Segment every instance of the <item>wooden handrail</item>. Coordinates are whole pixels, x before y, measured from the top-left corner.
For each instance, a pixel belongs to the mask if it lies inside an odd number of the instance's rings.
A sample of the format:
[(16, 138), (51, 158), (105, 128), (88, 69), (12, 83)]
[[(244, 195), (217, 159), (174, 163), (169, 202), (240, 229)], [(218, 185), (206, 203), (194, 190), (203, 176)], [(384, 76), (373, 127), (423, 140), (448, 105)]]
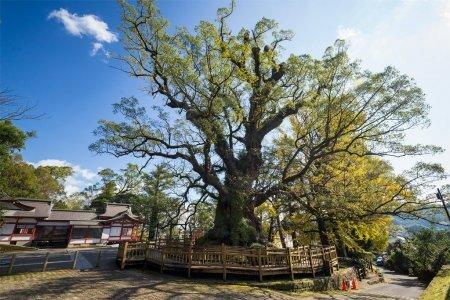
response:
[(264, 274), (290, 274), (293, 279), (295, 273), (309, 273), (313, 275), (320, 270), (328, 270), (333, 273), (333, 267), (338, 266), (336, 250), (335, 246), (301, 246), (293, 249), (261, 248), (254, 249), (250, 248), (220, 245), (214, 246), (199, 246), (183, 240), (178, 241), (170, 240), (159, 240), (146, 243), (126, 243), (119, 248), (118, 257), (123, 267), (127, 263), (143, 262), (145, 267), (147, 261), (159, 266), (161, 272), (168, 268), (183, 268), (190, 278), (192, 269), (204, 271), (213, 270), (221, 270), (225, 281), (228, 272), (236, 273), (255, 274), (262, 280)]

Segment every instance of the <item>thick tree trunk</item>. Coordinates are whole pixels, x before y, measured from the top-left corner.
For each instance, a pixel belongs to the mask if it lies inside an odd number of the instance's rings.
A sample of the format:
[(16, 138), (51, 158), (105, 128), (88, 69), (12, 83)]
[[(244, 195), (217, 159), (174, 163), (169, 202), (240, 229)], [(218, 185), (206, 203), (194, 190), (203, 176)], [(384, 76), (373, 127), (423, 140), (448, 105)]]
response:
[(230, 245), (248, 245), (259, 240), (261, 233), (261, 223), (258, 217), (255, 215), (253, 206), (249, 204), (251, 200), (244, 193), (236, 192), (219, 198), (216, 208), (215, 214), (214, 227), (205, 236), (205, 242), (218, 244), (223, 243)]
[(319, 235), (321, 242), (322, 246), (329, 246), (330, 244), (330, 242), (328, 234), (326, 225), (325, 220), (321, 219), (322, 218), (317, 218), (317, 223), (318, 227)]
[(333, 231), (337, 244), (336, 246), (338, 251), (338, 256), (344, 257), (348, 257), (347, 250), (345, 245), (339, 233), (335, 226), (335, 230), (334, 228)]

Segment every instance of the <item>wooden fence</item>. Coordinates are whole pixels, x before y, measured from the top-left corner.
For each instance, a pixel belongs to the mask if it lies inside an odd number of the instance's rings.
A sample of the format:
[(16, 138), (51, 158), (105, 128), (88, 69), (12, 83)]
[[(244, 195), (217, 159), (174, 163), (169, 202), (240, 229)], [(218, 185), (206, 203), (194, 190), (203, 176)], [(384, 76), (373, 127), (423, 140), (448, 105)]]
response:
[(157, 265), (162, 273), (165, 270), (186, 270), (189, 278), (192, 270), (207, 273), (222, 273), (224, 280), (230, 274), (258, 275), (261, 281), (265, 275), (289, 274), (293, 280), (295, 274), (310, 274), (314, 277), (317, 272), (323, 271), (332, 273), (335, 266), (339, 268), (336, 251), (334, 246), (323, 247), (319, 246), (304, 246), (296, 248), (277, 249), (267, 248), (259, 248), (253, 249), (242, 247), (235, 247), (222, 245), (218, 246), (199, 247), (188, 243), (178, 242), (159, 241), (150, 243), (126, 243), (119, 246), (117, 258), (122, 270), (126, 265), (139, 264), (149, 264)]
[[(48, 252), (40, 254), (30, 253), (25, 254), (19, 253), (4, 254), (0, 256), (0, 275), (8, 275), (12, 274), (15, 268), (35, 269), (39, 268), (40, 271), (45, 272), (50, 266), (59, 264), (65, 266), (61, 268), (67, 269), (68, 268), (75, 269), (77, 265), (77, 261), (79, 256), (79, 251), (72, 252), (73, 256), (68, 252)], [(99, 268), (101, 263), (102, 255), (102, 250), (98, 250), (95, 257), (95, 263), (94, 267)], [(62, 256), (66, 256), (68, 255), (70, 259), (59, 258)], [(56, 257), (61, 259), (58, 260), (52, 260), (51, 257), (55, 258)], [(32, 262), (23, 262), (23, 260), (27, 260)]]

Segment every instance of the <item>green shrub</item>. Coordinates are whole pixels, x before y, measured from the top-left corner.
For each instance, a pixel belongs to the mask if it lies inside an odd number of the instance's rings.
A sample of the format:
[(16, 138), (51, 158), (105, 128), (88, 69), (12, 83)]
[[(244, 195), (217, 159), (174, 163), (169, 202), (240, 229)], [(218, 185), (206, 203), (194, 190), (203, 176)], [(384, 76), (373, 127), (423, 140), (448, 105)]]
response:
[(398, 243), (391, 249), (389, 258), (385, 266), (398, 272), (408, 274), (412, 270), (413, 275), (417, 276), (422, 282), (430, 282), (444, 264), (450, 260), (450, 232), (432, 229), (420, 229), (422, 230), (415, 232), (404, 244)]
[(413, 234), (411, 241), (411, 248), (408, 249), (407, 255), (410, 259), (413, 272), (420, 280), (427, 282), (431, 281), (441, 268), (450, 258), (450, 232), (439, 231), (428, 229), (423, 229)]
[(399, 248), (393, 250), (385, 264), (387, 268), (399, 273), (408, 274), (411, 263), (409, 259), (405, 254), (401, 248)]

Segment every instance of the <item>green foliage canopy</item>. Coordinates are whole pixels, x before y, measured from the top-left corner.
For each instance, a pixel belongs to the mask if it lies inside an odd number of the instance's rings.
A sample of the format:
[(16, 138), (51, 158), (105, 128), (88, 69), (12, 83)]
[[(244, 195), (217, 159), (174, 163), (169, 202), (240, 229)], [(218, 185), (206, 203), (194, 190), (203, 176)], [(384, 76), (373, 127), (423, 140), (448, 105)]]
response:
[[(344, 42), (338, 41), (326, 50), (322, 58), (317, 59), (307, 55), (283, 55), (281, 45), (292, 38), (292, 31), (280, 30), (274, 20), (263, 18), (251, 28), (232, 33), (227, 24), (234, 7), (219, 9), (216, 23), (201, 21), (191, 32), (185, 28), (171, 29), (152, 0), (140, 0), (134, 5), (121, 0), (123, 43), (128, 55), (121, 57), (130, 75), (145, 80), (152, 95), (157, 96), (156, 118), (150, 116), (134, 97), (126, 98), (114, 106), (114, 111), (124, 117), (122, 121), (101, 120), (97, 131), (98, 141), (91, 146), (92, 151), (120, 156), (131, 155), (148, 159), (164, 159), (174, 167), (187, 187), (186, 195), (206, 196), (216, 201), (214, 228), (207, 234), (210, 241), (244, 245), (263, 238), (260, 220), (255, 214), (255, 208), (302, 181), (317, 161), (341, 153), (358, 156), (403, 156), (440, 151), (436, 147), (404, 144), (404, 133), (411, 128), (428, 125), (428, 107), (424, 101), (424, 95), (411, 78), (390, 67), (378, 73), (361, 70), (358, 63), (349, 59)], [(292, 137), (292, 151), (285, 153), (287, 163), (282, 168), (271, 158), (273, 141), (282, 138), (283, 134)]]

